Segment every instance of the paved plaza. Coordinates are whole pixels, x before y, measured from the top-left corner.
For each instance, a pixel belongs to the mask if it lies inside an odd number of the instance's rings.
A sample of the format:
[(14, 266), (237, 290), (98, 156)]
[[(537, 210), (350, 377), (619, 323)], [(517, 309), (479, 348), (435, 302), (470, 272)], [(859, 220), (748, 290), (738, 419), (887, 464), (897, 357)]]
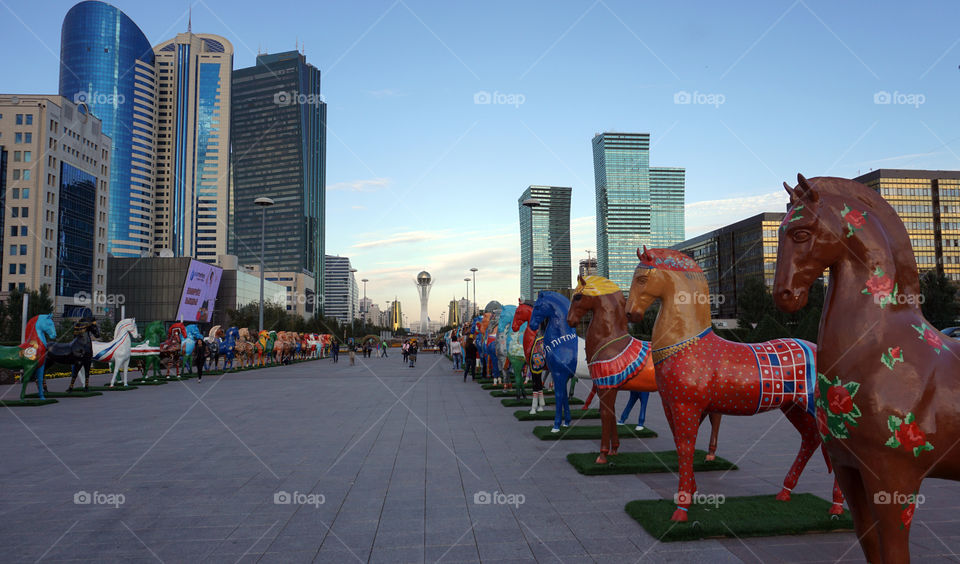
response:
[[(0, 410), (3, 481), (0, 490), (2, 562), (49, 561), (200, 562), (692, 562), (863, 561), (853, 533), (657, 543), (622, 509), (629, 500), (672, 497), (678, 484), (673, 474), (582, 477), (564, 459), (569, 452), (597, 451), (599, 441), (539, 441), (530, 431), (538, 422), (518, 422), (498, 400), (452, 371), (450, 362), (438, 355), (421, 355), (416, 369), (403, 366), (397, 353), (386, 359), (320, 361), (147, 387), (95, 397), (62, 399), (52, 406)], [(737, 463), (741, 470), (697, 474), (700, 491), (728, 496), (776, 493), (799, 444), (799, 436), (778, 412), (749, 418), (725, 417), (721, 430), (719, 454)], [(913, 522), (912, 547), (914, 562), (957, 561), (960, 550), (960, 484), (928, 479), (921, 492), (926, 497)], [(652, 397), (646, 424), (661, 434), (657, 439), (623, 440), (623, 451), (673, 449), (659, 400)], [(818, 453), (795, 490), (829, 498), (832, 482)], [(496, 501), (522, 503), (476, 503), (485, 491)], [(66, 379), (50, 380), (50, 390), (63, 390)], [(18, 389), (3, 387), (4, 398), (14, 398)], [(706, 425), (697, 446), (706, 447)], [(577, 395), (584, 398), (587, 385), (579, 384)]]

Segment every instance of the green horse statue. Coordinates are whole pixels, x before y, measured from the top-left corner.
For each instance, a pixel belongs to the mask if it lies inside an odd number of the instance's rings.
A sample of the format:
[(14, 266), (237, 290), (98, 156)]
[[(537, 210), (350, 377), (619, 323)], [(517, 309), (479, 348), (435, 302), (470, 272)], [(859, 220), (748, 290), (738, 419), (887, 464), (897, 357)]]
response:
[(48, 339), (52, 340), (56, 338), (56, 332), (51, 314), (41, 314), (30, 319), (27, 325), (24, 342), (18, 346), (6, 346), (0, 347), (0, 368), (22, 369), (20, 399), (24, 400), (27, 386), (30, 381), (35, 380), (38, 390), (39, 399), (45, 399), (43, 377)]

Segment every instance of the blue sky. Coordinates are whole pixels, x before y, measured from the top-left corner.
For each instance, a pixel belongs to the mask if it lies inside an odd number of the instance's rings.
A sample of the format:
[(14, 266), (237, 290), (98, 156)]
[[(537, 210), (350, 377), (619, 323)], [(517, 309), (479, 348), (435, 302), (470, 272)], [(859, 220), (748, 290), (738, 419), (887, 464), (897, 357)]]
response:
[[(302, 43), (308, 60), (323, 71), (323, 92), (328, 103), (327, 252), (351, 257), (360, 277), (369, 278), (368, 295), (381, 306), (396, 294), (413, 322), (419, 315), (412, 278), (423, 268), (435, 275), (430, 316), (436, 319), (452, 295), (462, 296), (470, 266), (478, 267), (477, 301), (515, 302), (519, 292), (517, 196), (530, 184), (573, 186), (572, 237), (574, 262), (596, 248), (591, 136), (600, 131), (650, 132), (652, 166), (685, 166), (688, 237), (762, 211), (783, 210), (782, 181), (805, 175), (853, 176), (877, 167), (960, 169), (960, 114), (957, 110), (960, 51), (960, 3), (776, 1), (733, 4), (716, 2), (427, 2), (416, 0), (352, 2), (285, 1), (281, 3), (218, 1), (163, 3), (120, 0), (113, 2), (137, 22), (154, 45), (186, 29), (187, 8), (193, 6), (193, 31), (226, 36), (235, 46), (235, 69), (252, 65), (258, 49), (278, 53)], [(74, 1), (0, 1), (0, 48), (4, 57), (1, 92), (50, 93), (57, 91), (60, 22)], [(475, 104), (479, 92), (497, 93), (500, 103)]]

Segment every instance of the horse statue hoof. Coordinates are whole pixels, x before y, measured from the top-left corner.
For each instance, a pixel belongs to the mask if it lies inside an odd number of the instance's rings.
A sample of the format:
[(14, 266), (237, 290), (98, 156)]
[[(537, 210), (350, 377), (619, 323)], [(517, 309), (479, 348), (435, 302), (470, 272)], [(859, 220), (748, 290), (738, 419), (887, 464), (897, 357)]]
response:
[(791, 501), (791, 496), (790, 492), (787, 488), (783, 488), (780, 493), (777, 494), (776, 499), (779, 501)]
[(551, 429), (551, 433), (559, 433), (560, 431), (560, 429), (556, 427), (555, 427)]
[[(705, 461), (714, 461), (716, 457), (716, 455), (712, 453), (710, 453), (705, 456)], [(643, 428), (638, 427), (638, 431), (639, 430)]]
[(672, 522), (687, 522), (688, 518), (687, 511), (680, 508), (677, 508), (671, 518)]
[(602, 452), (597, 458), (595, 462), (596, 464), (601, 465), (606, 465), (608, 462), (606, 457)]
[(839, 519), (839, 516), (843, 514), (843, 503), (833, 503), (829, 511), (832, 519)]

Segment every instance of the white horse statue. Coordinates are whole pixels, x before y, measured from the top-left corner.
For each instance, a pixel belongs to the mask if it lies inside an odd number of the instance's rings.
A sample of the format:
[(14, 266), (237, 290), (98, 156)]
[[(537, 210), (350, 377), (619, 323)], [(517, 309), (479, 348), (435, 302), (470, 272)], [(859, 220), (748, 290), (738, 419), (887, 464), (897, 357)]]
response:
[[(128, 318), (120, 321), (115, 327), (113, 340), (107, 343), (93, 341), (93, 360), (97, 362), (113, 362), (113, 374), (110, 381), (109, 386), (114, 387), (119, 371), (123, 368), (123, 386), (127, 387), (127, 377), (130, 360), (132, 356), (132, 343), (134, 339), (140, 339), (134, 318)], [(85, 375), (81, 372), (81, 383)]]

